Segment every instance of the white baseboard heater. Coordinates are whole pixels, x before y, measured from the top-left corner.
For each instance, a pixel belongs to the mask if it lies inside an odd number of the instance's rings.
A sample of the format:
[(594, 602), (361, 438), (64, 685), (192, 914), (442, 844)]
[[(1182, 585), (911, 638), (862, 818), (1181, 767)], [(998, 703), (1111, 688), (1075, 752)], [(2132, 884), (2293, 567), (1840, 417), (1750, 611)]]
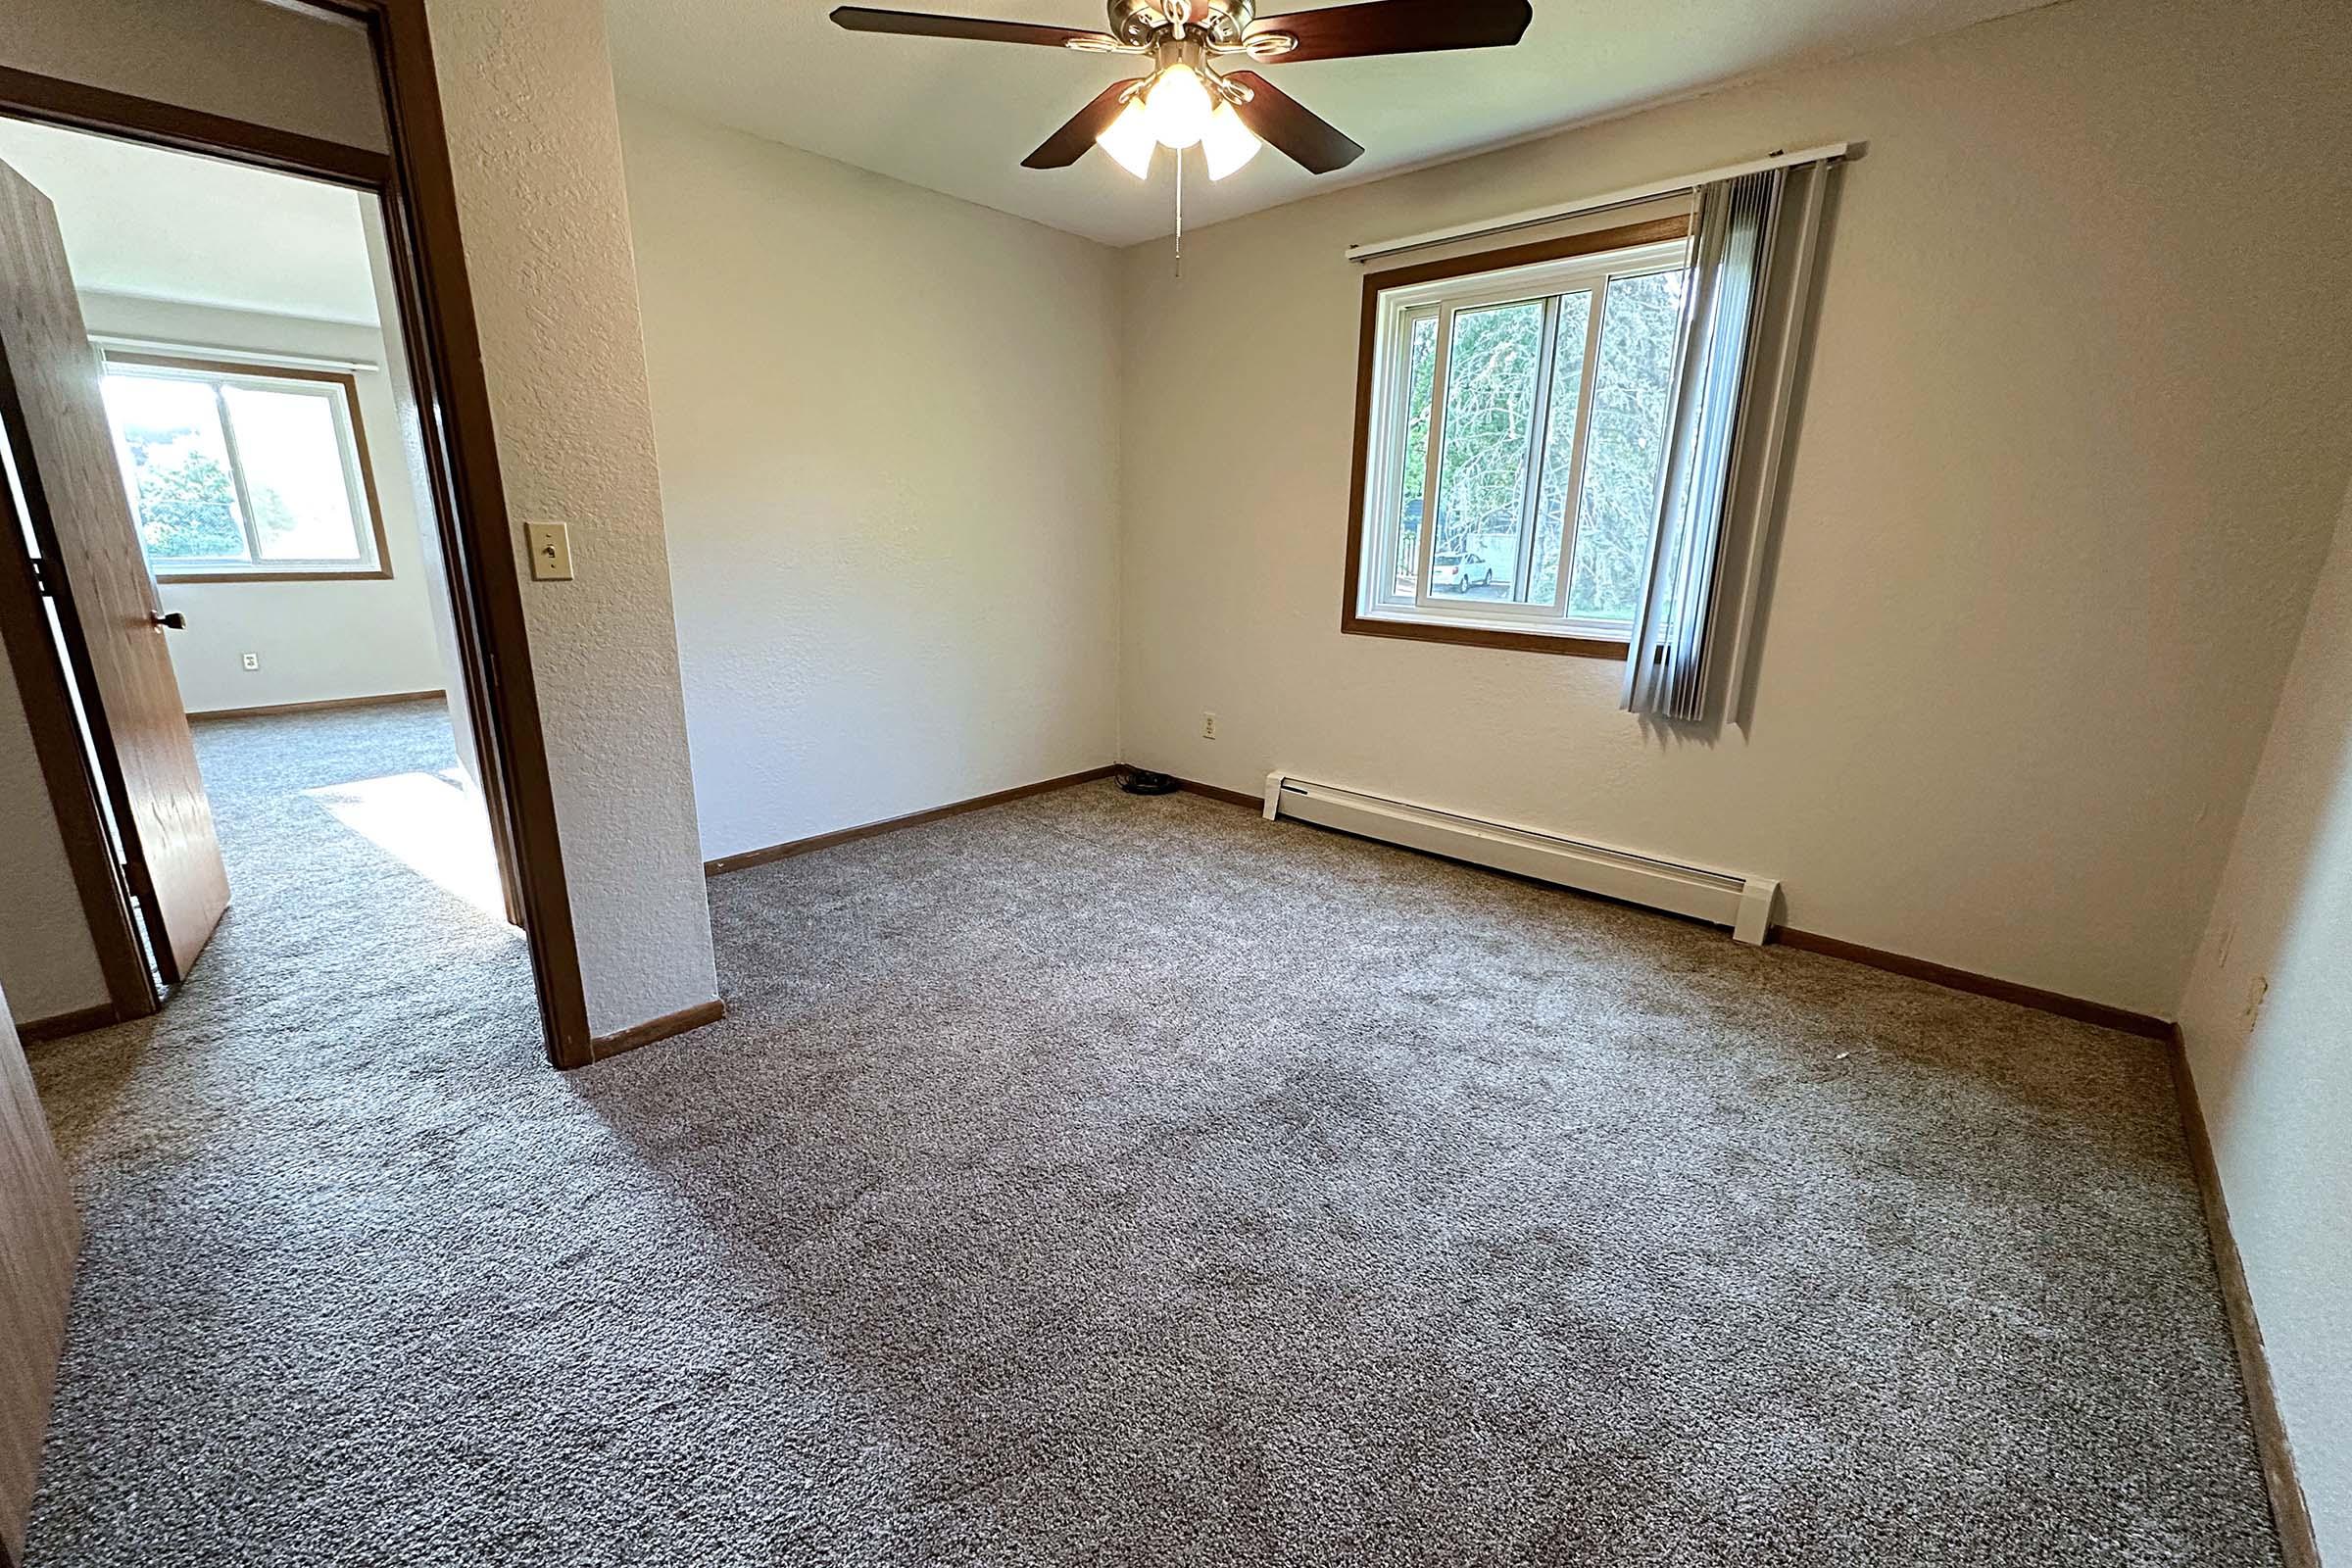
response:
[(1736, 940), (1760, 946), (1769, 932), (1780, 881), (1675, 862), (1634, 852), (1485, 820), (1276, 773), (1267, 778), (1264, 810), (1267, 821), (1288, 817), (1730, 927)]

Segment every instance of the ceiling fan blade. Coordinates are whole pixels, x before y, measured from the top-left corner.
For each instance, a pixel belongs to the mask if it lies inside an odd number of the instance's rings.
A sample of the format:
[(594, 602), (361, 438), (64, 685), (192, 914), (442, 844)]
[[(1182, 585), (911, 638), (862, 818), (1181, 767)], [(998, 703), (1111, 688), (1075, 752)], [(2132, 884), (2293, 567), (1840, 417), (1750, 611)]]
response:
[(1227, 72), (1226, 78), (1251, 90), (1250, 101), (1234, 105), (1236, 113), (1251, 132), (1317, 175), (1347, 167), (1362, 155), (1364, 148), (1251, 71)]
[(1043, 170), (1070, 167), (1095, 145), (1097, 137), (1116, 120), (1122, 109), (1122, 96), (1133, 83), (1132, 79), (1112, 84), (1051, 136), (1022, 163), (1024, 168)]
[(1373, 0), (1362, 3), (1257, 18), (1247, 36), (1286, 32), (1299, 40), (1297, 50), (1268, 58), (1279, 63), (1516, 45), (1525, 33), (1534, 16), (1530, 0)]
[(1060, 48), (1078, 45), (1100, 48), (1116, 45), (1116, 40), (1100, 31), (970, 18), (844, 6), (831, 12), (831, 19), (838, 26), (858, 31), (1024, 44)]

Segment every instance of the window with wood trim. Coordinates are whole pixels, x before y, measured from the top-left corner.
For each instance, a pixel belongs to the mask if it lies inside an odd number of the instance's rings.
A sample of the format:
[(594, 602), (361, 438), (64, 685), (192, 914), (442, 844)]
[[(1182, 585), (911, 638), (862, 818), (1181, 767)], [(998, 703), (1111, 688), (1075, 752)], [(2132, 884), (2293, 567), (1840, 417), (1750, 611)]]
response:
[(1689, 221), (1677, 218), (1370, 275), (1365, 283), (1353, 508), (1344, 630), (1622, 659), (1643, 591), (1656, 516), (1687, 276)]
[(122, 473), (150, 569), (159, 581), (223, 581), (390, 576), (352, 375), (331, 371), (113, 354), (106, 360), (105, 397)]

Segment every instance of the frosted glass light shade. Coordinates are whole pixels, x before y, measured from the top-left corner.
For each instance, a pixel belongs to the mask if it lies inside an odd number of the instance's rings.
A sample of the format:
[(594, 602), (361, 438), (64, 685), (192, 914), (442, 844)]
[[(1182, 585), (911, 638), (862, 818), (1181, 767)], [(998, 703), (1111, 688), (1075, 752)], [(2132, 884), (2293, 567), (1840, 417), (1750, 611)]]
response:
[(1193, 68), (1178, 63), (1161, 73), (1145, 97), (1146, 114), (1153, 135), (1160, 144), (1180, 152), (1199, 143), (1211, 118), (1210, 92)]
[(1140, 99), (1130, 99), (1122, 112), (1097, 138), (1098, 144), (1123, 168), (1139, 179), (1148, 178), (1157, 144), (1146, 111)]
[(1249, 164), (1260, 150), (1262, 143), (1246, 125), (1230, 103), (1220, 103), (1213, 112), (1200, 140), (1211, 181), (1221, 180)]

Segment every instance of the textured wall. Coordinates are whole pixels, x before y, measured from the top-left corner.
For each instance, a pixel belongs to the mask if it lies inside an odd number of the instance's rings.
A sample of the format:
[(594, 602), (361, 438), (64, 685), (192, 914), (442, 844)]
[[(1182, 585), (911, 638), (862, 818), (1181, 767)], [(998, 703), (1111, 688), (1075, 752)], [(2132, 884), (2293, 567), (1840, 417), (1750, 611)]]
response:
[(2352, 1562), (2352, 495), (2347, 496), (2331, 555), (2315, 597), (2181, 1009), (2183, 1032), (2278, 1389), (2328, 1562)]
[(623, 127), (704, 853), (714, 858), (1102, 765), (1116, 757), (1117, 408), (1115, 252), (1073, 237), (791, 149), (626, 102)]
[[(441, 689), (446, 679), (433, 630), (430, 584), (420, 558), (417, 501), (399, 443), (399, 423), (387, 375), (381, 369), (354, 374), (394, 575), (388, 580), (163, 585), (164, 608), (185, 612), (189, 624), (169, 642), (184, 704), (189, 712)], [(271, 353), (332, 357), (380, 366), (391, 364), (378, 328), (87, 293), (83, 295), (84, 318), (93, 331)], [(246, 672), (239, 660), (246, 651), (260, 655), (261, 669)]]
[(593, 1028), (605, 1035), (716, 996), (678, 671), (678, 659), (613, 92), (597, 0), (514, 0), (497, 5), (432, 0), (429, 12), (456, 173), (463, 226), (518, 565), (528, 574), (521, 526), (537, 519), (569, 522), (577, 581), (523, 585), (536, 675)]
[[(1274, 765), (1465, 810), (1786, 878), (1793, 925), (2158, 1014), (2174, 1007), (2347, 473), (2352, 393), (2341, 356), (2352, 335), (2352, 64), (2333, 0), (2080, 0), (1844, 63), (1783, 76), (1199, 231), (1175, 282), (1164, 244), (1128, 253), (1127, 422), (1166, 406), (1214, 410), (1215, 462), (1195, 442), (1132, 442), (1126, 447), (1122, 729), (1130, 760), (1249, 790)], [(1838, 137), (1870, 144), (1842, 177), (1751, 731), (1705, 744), (1656, 739), (1617, 710), (1618, 664), (1340, 635), (1360, 281), (1343, 247)], [(1202, 321), (1240, 305), (1249, 325), (1220, 335)], [(1200, 711), (1220, 713), (1221, 739), (1200, 738)], [(1246, 373), (1203, 349), (1247, 351)]]

